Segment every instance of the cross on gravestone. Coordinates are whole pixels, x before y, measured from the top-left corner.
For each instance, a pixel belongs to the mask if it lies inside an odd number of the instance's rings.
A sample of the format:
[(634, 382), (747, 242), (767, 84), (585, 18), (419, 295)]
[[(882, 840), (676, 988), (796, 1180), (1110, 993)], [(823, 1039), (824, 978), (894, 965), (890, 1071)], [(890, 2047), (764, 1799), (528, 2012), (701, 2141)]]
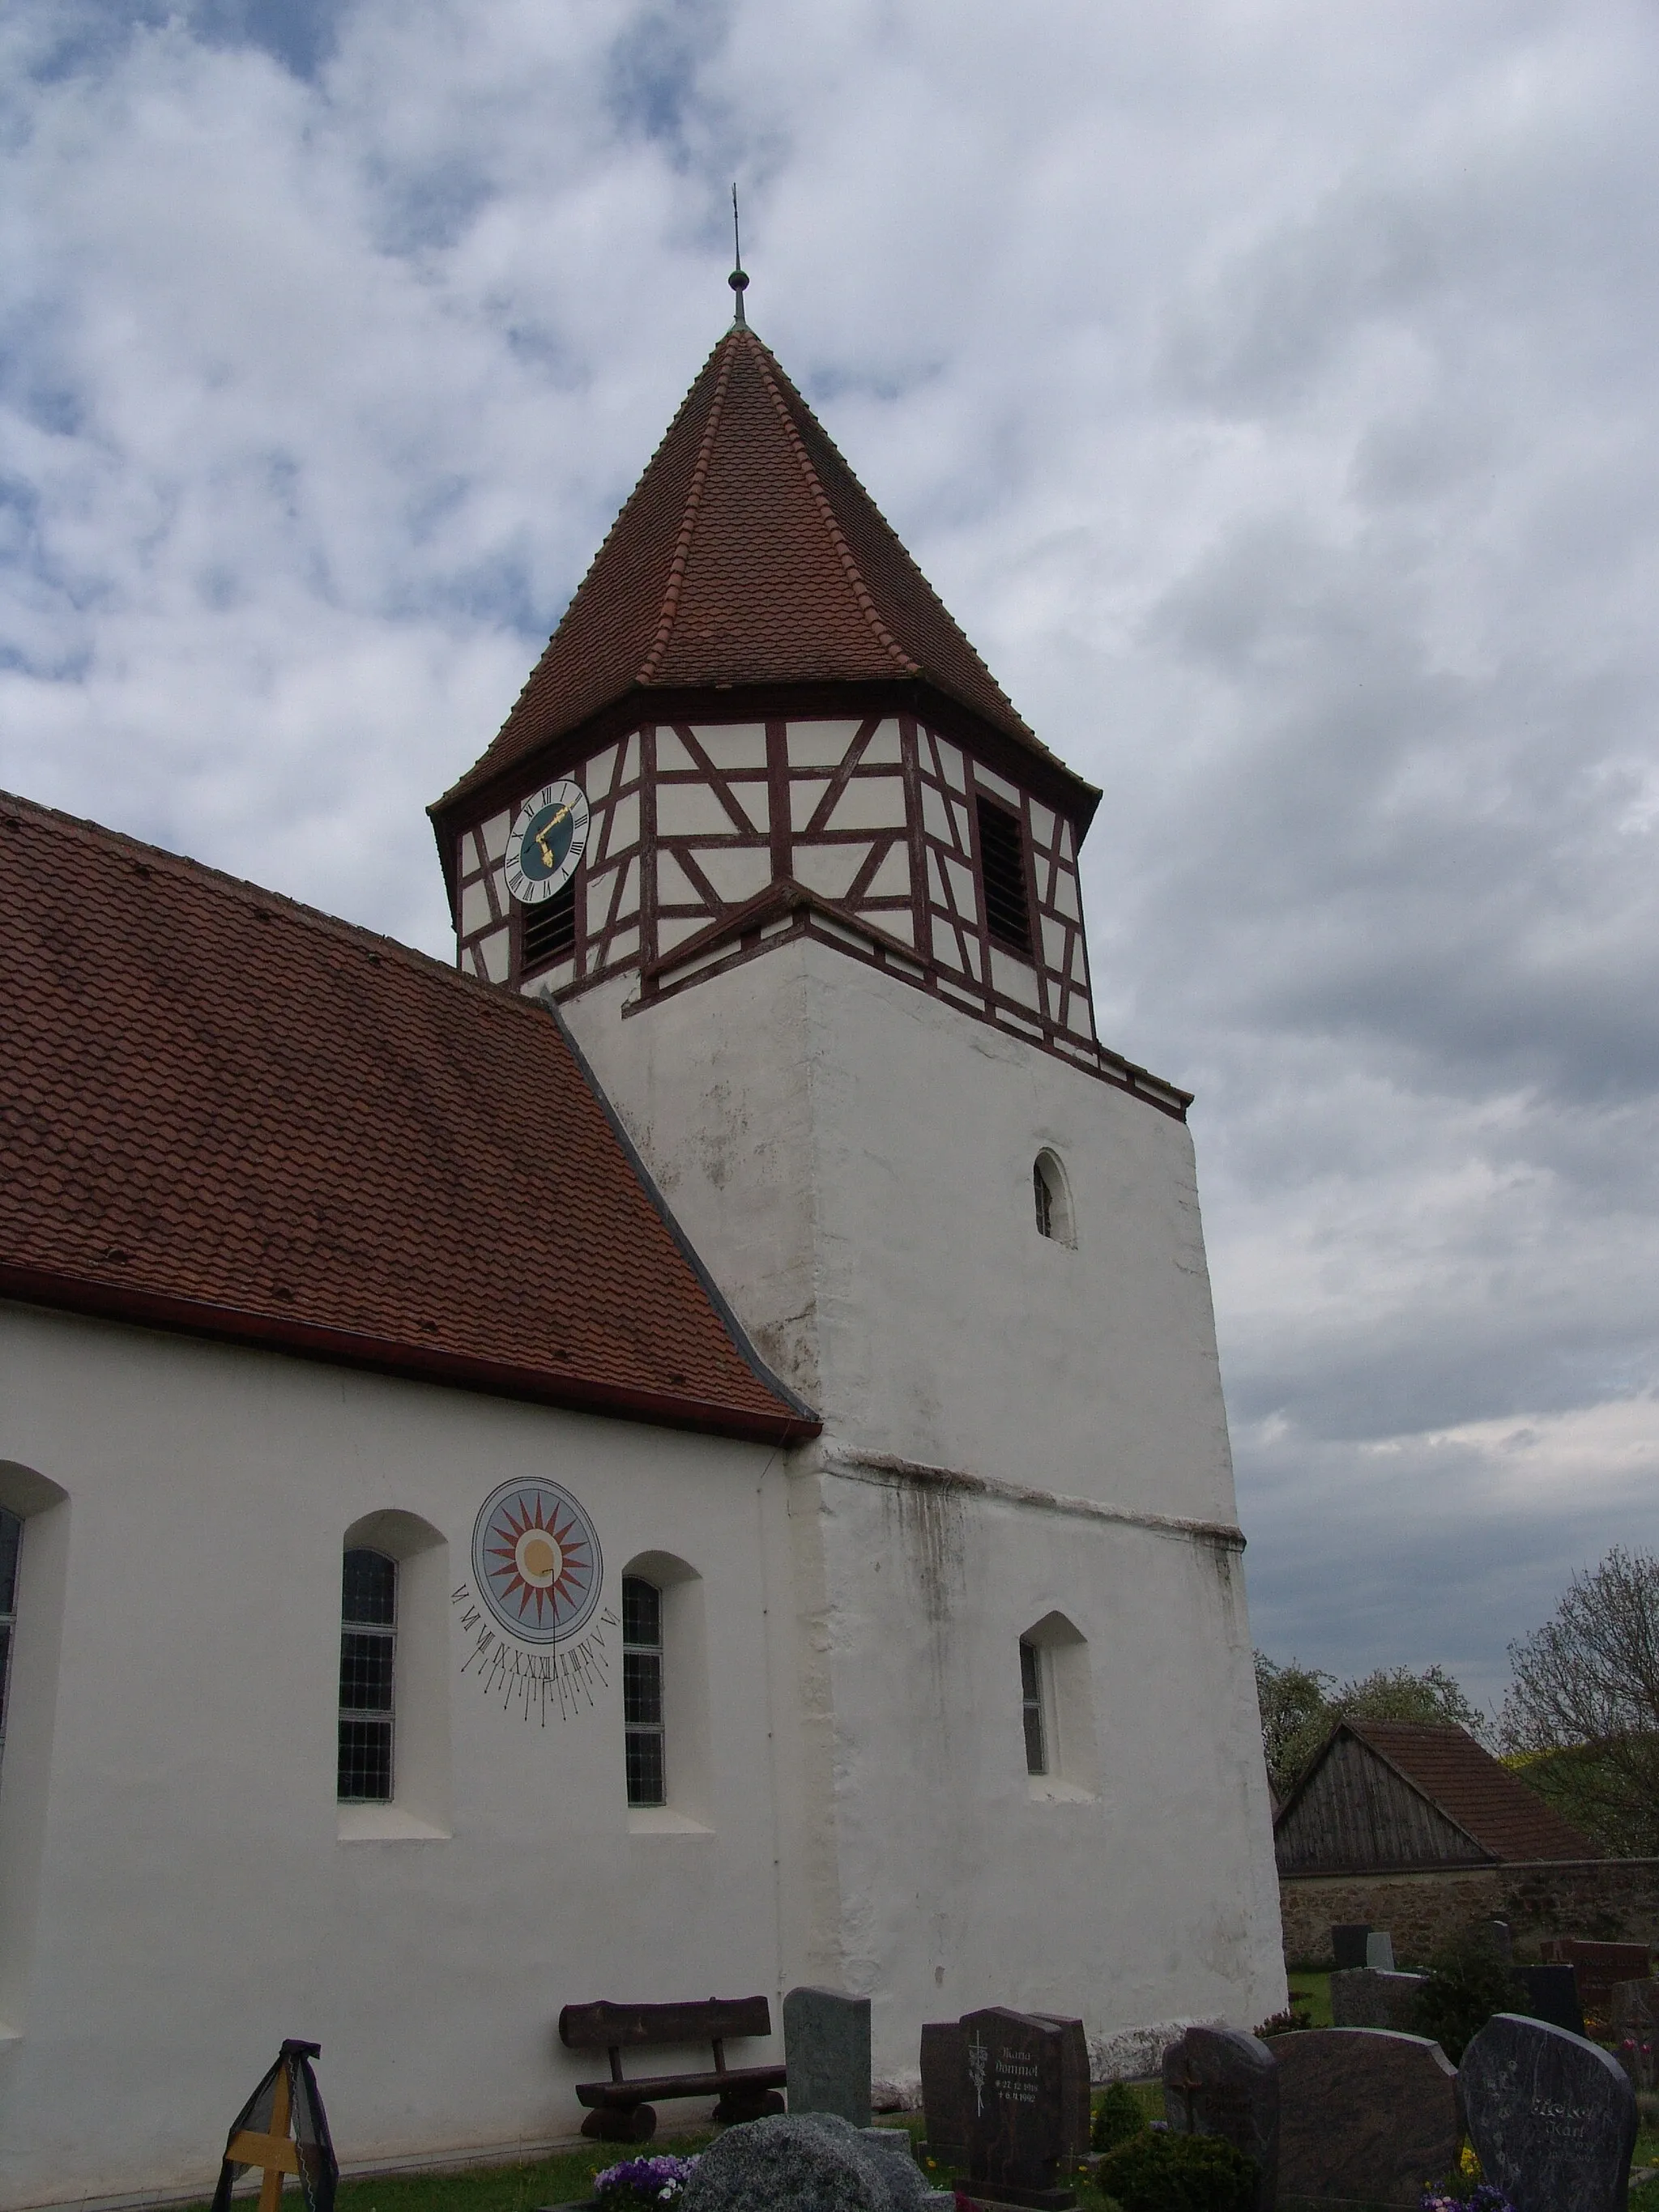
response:
[(1425, 2187), (1447, 2174), (1456, 2157), (1462, 2134), (1456, 2073), (1437, 2043), (1419, 2037), (1360, 2028), (1303, 2031), (1274, 2039), (1280, 2095), (1279, 2187), (1280, 2200), (1418, 2209)]
[(927, 2153), (939, 2166), (964, 2167), (968, 2162), (966, 2038), (961, 2021), (926, 2023), (921, 2028), (920, 2064)]
[(1638, 2122), (1635, 2093), (1611, 2055), (1583, 2039), (1543, 2021), (1506, 2013), (1497, 2015), (1479, 2032), (1464, 2053), (1460, 2078), (1469, 2132), (1486, 2179), (1504, 2191), (1517, 2212), (1624, 2212)]
[(1074, 2192), (1060, 2182), (1058, 2166), (1066, 2154), (1069, 2131), (1066, 2091), (1067, 2027), (1047, 2019), (994, 2006), (967, 2015), (962, 2021), (968, 2081), (967, 2118), (970, 2194), (994, 2202), (1034, 2208), (1039, 2212), (1063, 2212), (1076, 2203)]
[(871, 2124), (871, 2006), (869, 1997), (854, 1997), (824, 1988), (802, 1985), (787, 1992), (781, 2002), (789, 2111), (836, 2113), (860, 2130)]
[(1166, 2119), (1172, 2132), (1219, 2136), (1255, 2160), (1259, 2177), (1255, 2201), (1256, 2212), (1270, 2212), (1276, 2197), (1279, 2120), (1279, 2082), (1272, 2050), (1258, 2038), (1238, 2030), (1195, 2026), (1166, 2050), (1162, 2063)]

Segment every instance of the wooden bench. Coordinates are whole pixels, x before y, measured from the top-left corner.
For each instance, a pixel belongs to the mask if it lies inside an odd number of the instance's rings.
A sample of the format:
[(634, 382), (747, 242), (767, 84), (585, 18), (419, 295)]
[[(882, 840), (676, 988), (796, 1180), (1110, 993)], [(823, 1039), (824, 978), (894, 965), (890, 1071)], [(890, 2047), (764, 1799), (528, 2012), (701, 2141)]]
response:
[[(626, 2004), (603, 2001), (565, 2007), (559, 2016), (559, 2039), (568, 2049), (606, 2049), (611, 2068), (610, 2080), (577, 2084), (577, 2099), (590, 2110), (582, 2127), (583, 2135), (607, 2141), (645, 2142), (656, 2127), (655, 2100), (716, 2096), (715, 2120), (732, 2124), (783, 2111), (787, 2068), (781, 2063), (728, 2069), (723, 2047), (727, 2039), (770, 2035), (769, 2002), (764, 1995), (741, 1999), (647, 2004)], [(623, 2049), (705, 2043), (713, 2046), (714, 2070), (625, 2079), (621, 2067)]]

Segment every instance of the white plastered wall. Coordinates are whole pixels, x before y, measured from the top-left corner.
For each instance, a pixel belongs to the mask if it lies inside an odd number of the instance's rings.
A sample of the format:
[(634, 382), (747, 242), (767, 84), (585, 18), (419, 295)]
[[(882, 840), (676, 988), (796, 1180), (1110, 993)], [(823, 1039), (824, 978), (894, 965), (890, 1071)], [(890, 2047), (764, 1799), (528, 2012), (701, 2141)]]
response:
[[(149, 2189), (210, 2191), (227, 2128), (284, 2035), (321, 2042), (320, 2077), (341, 2154), (347, 2160), (544, 2141), (574, 2132), (580, 2117), (571, 2087), (592, 2062), (557, 2045), (558, 2008), (576, 2000), (780, 1991), (776, 1746), (799, 1743), (793, 1668), (769, 1644), (768, 1580), (789, 1587), (787, 1495), (777, 1458), (763, 1448), (491, 1399), (0, 1304), (0, 1465), (52, 1486), (26, 1530), (11, 1728), (0, 1803), (43, 1844), (25, 1915), (5, 1923), (6, 2036), (0, 2039), (0, 2205), (13, 2207)], [(414, 1639), (413, 1605), (442, 1659), (449, 1786), (428, 1771), (413, 1832), (343, 1838), (335, 1789), (341, 1549), (346, 1532), (374, 1515), (407, 1515), (442, 1537), (453, 1583), (467, 1579), (474, 1515), (496, 1484), (533, 1471), (566, 1485), (592, 1516), (605, 1555), (605, 1601), (617, 1611), (623, 1562), (668, 1553), (697, 1571), (709, 1681), (699, 1823), (669, 1833), (632, 1831), (624, 1797), (619, 1662), (592, 1707), (540, 1728), (460, 1670), (472, 1644), (449, 1596), (406, 1575), (400, 1632)]]
[[(685, 1229), (769, 1358), (824, 1414), (825, 1434), (790, 1483), (800, 1675), (799, 1863), (786, 1867), (790, 1960), (872, 2000), (878, 2069), (913, 2081), (921, 2022), (996, 2001), (1083, 2015), (1100, 2050), (1124, 2031), (1200, 2016), (1250, 2026), (1285, 2001), (1269, 1816), (1239, 1554), (1225, 1540), (1168, 1523), (1233, 1524), (1236, 1508), (1188, 1130), (1147, 1104), (830, 949), (798, 939), (626, 1018), (621, 984), (570, 1001), (569, 1022)], [(1018, 1638), (1056, 1610), (1086, 1638), (1101, 1787), (1081, 1799), (1030, 1791), (1021, 1740)], [(1037, 1233), (1030, 1171), (1041, 1150), (1062, 1162), (1074, 1217), (1074, 1249)], [(990, 1495), (906, 1477), (890, 1460), (990, 1479)]]

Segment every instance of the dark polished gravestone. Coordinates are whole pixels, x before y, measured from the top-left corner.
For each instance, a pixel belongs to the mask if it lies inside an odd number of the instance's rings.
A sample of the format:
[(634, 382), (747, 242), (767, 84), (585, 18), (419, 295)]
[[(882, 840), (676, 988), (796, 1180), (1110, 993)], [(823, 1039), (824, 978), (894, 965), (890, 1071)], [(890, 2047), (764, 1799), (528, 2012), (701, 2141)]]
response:
[(1253, 2159), (1258, 2169), (1256, 2212), (1271, 2212), (1276, 2199), (1280, 2115), (1279, 2079), (1272, 2048), (1253, 2034), (1224, 2027), (1194, 2027), (1164, 2051), (1163, 2080), (1166, 2120), (1171, 2132), (1218, 2136)]
[(1060, 2157), (1063, 2166), (1074, 2164), (1089, 2153), (1091, 2115), (1091, 2069), (1085, 2028), (1080, 2019), (1044, 2014), (1034, 2015), (1061, 2029), (1061, 2086), (1064, 2123)]
[(965, 2033), (961, 2021), (926, 2023), (921, 2028), (920, 2065), (927, 2152), (939, 2166), (962, 2168), (968, 2165), (968, 2085)]
[(825, 1988), (802, 1986), (787, 1990), (781, 2002), (789, 2111), (797, 2112), (835, 2112), (861, 2130), (871, 2125), (871, 2006), (869, 1997), (854, 1997)]
[(1577, 1988), (1576, 1968), (1571, 1964), (1513, 1965), (1511, 1971), (1528, 1992), (1527, 2015), (1582, 2037), (1585, 2024)]
[(1367, 1942), (1373, 1930), (1368, 1923), (1340, 1923), (1333, 1925), (1331, 1930), (1334, 1967), (1336, 1972), (1365, 1967), (1367, 1964)]
[(969, 2194), (977, 2200), (1036, 2208), (1038, 2212), (1063, 2212), (1077, 2201), (1058, 2171), (1068, 2141), (1066, 2024), (1000, 2008), (988, 2008), (964, 2016)]
[(1274, 2039), (1280, 2090), (1279, 2203), (1419, 2208), (1424, 2188), (1443, 2177), (1455, 2162), (1462, 2133), (1457, 2074), (1436, 2042), (1413, 2036), (1357, 2027), (1296, 2032)]
[(1460, 2076), (1469, 2132), (1486, 2179), (1502, 2190), (1517, 2212), (1625, 2212), (1638, 2118), (1635, 2094), (1623, 2070), (1608, 2053), (1582, 2038), (1540, 2021), (1507, 2013), (1490, 2020), (1465, 2050)]
[(1366, 2027), (1407, 2033), (1415, 2032), (1417, 1996), (1426, 1978), (1421, 1975), (1362, 1968), (1334, 1973), (1328, 1978), (1332, 2022), (1334, 2027)]

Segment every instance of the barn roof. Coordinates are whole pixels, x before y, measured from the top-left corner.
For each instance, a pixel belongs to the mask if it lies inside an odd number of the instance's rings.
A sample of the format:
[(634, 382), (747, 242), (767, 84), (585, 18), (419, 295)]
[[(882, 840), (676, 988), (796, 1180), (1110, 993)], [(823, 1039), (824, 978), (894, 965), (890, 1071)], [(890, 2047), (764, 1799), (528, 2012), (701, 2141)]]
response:
[(1089, 800), (1098, 796), (1038, 742), (765, 344), (749, 327), (738, 325), (716, 345), (605, 539), (502, 728), (481, 759), (434, 808), (446, 807), (634, 690), (906, 681), (929, 683), (1066, 777)]
[(1346, 1735), (1393, 1769), (1409, 1786), (1465, 1833), (1480, 1850), (1497, 1861), (1581, 1861), (1603, 1856), (1596, 1844), (1566, 1821), (1462, 1728), (1457, 1725), (1351, 1719), (1340, 1723), (1279, 1811), (1275, 1827), (1287, 1820), (1336, 1742)]
[(544, 1006), (466, 977), (399, 944), (86, 822), (0, 795), (0, 1294), (515, 1395), (717, 1431), (782, 1440), (816, 1431), (816, 1417), (765, 1370), (672, 1222), (556, 1017)]

